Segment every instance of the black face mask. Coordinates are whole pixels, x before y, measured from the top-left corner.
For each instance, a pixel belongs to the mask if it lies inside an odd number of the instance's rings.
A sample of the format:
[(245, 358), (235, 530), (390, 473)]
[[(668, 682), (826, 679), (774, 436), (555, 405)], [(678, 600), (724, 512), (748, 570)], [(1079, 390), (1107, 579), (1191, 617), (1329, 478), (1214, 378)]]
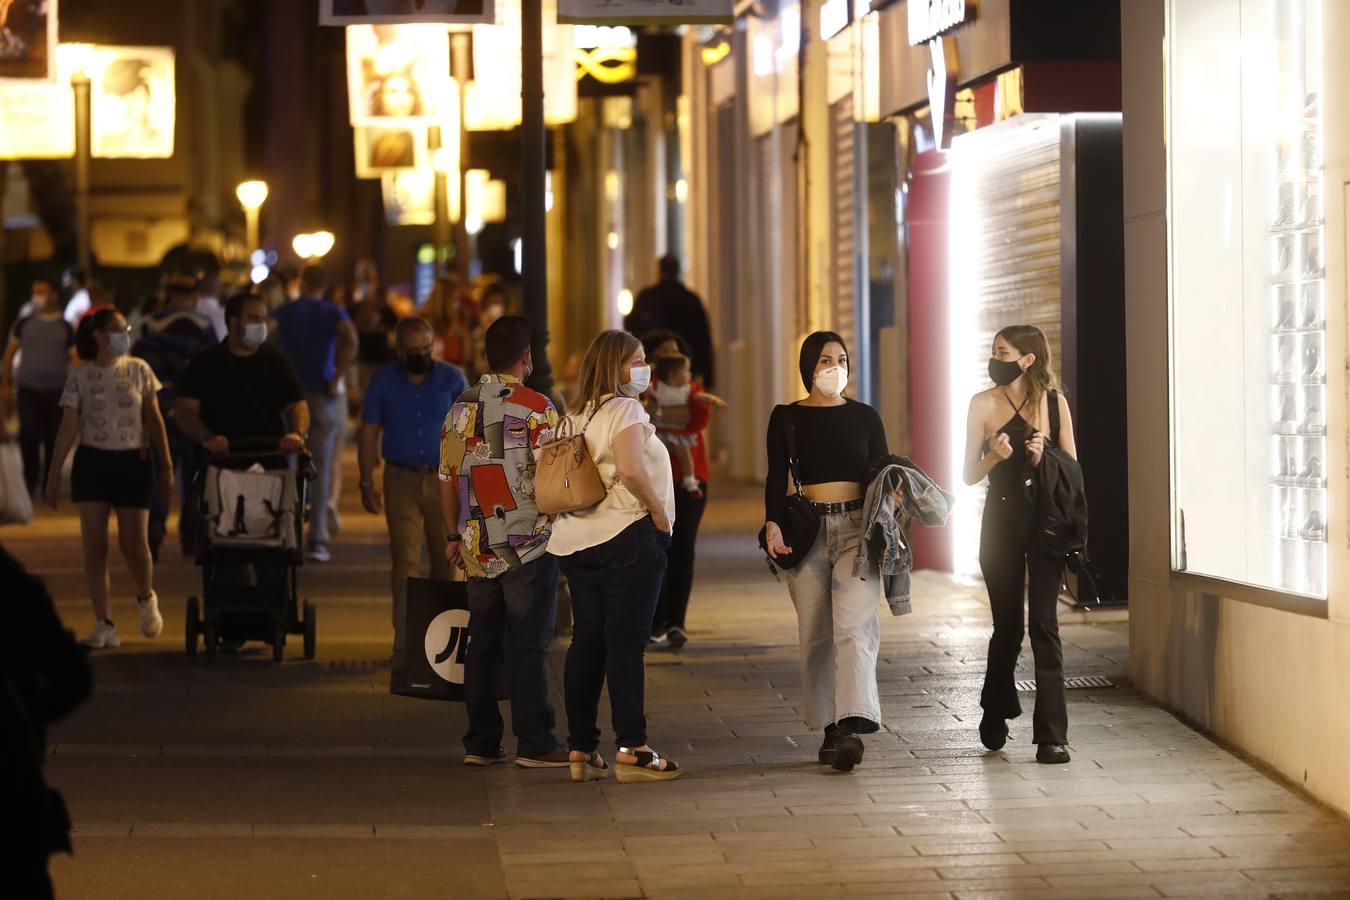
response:
[(431, 353), (406, 354), (402, 360), (404, 366), (409, 373), (415, 375), (423, 375), (427, 373), (431, 370), (433, 363)]
[(1024, 373), (1017, 361), (1004, 361), (994, 358), (990, 358), (988, 366), (988, 372), (991, 379), (996, 385), (1006, 386), (1011, 384)]

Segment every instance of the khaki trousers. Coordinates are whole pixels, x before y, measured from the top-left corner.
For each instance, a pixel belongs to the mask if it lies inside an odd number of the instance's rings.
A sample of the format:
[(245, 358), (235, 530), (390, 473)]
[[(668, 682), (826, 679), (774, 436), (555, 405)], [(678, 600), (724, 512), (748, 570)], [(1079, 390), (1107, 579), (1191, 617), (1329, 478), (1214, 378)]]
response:
[(391, 582), (392, 596), (398, 598), (403, 578), (421, 575), (421, 560), (424, 547), (430, 559), (430, 578), (448, 580), (452, 573), (459, 574), (446, 560), (446, 527), (441, 509), (438, 476), (434, 473), (417, 473), (385, 464), (383, 478), (384, 500), (392, 563)]

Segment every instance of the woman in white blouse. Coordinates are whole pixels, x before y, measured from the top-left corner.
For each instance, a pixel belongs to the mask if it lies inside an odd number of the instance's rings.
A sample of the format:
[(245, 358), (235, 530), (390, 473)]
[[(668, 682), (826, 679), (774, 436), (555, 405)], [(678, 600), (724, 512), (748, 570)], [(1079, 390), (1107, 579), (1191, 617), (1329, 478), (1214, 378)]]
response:
[(600, 694), (607, 681), (617, 748), (616, 767), (619, 782), (673, 780), (683, 772), (674, 761), (662, 757), (647, 744), (644, 692), (645, 684), (644, 656), (663, 579), (674, 518), (674, 496), (670, 460), (638, 398), (649, 387), (652, 375), (639, 340), (623, 331), (605, 331), (593, 341), (581, 365), (579, 406), (574, 425), (585, 432), (587, 447), (608, 490), (605, 500), (590, 509), (557, 517), (548, 550), (560, 558), (572, 595), (573, 638), (565, 664), (565, 694), (572, 779), (576, 781), (605, 777), (609, 768), (598, 750), (600, 731), (597, 723)]
[(149, 504), (156, 490), (166, 503), (175, 490), (165, 425), (156, 397), (161, 385), (147, 362), (129, 356), (130, 330), (124, 317), (113, 308), (104, 308), (82, 319), (76, 334), (76, 353), (88, 363), (70, 373), (60, 402), (64, 410), (46, 489), (48, 503), (55, 509), (60, 499), (62, 466), (72, 447), (78, 444), (71, 474), (71, 498), (79, 509), (85, 572), (96, 621), (85, 643), (95, 649), (121, 646), (111, 615), (108, 566), (109, 520), (115, 511), (118, 525), (118, 542), (136, 586), (142, 634), (156, 638), (164, 627), (153, 585), (153, 568), (147, 535)]

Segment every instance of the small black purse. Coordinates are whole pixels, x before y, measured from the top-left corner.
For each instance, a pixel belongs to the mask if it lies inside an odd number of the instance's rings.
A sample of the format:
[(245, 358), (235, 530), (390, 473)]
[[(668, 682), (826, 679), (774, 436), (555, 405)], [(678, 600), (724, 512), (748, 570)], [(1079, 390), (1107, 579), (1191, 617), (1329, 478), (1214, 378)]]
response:
[[(795, 491), (786, 497), (784, 521), (780, 525), (784, 544), (793, 549), (791, 553), (780, 556), (776, 559), (769, 557), (770, 566), (785, 570), (794, 569), (808, 554), (818, 535), (820, 527), (820, 516), (804, 493), (798, 470), (795, 435), (795, 425), (791, 414), (785, 414), (784, 423), (790, 473)], [(759, 531), (758, 541), (760, 547), (767, 554), (766, 526)]]

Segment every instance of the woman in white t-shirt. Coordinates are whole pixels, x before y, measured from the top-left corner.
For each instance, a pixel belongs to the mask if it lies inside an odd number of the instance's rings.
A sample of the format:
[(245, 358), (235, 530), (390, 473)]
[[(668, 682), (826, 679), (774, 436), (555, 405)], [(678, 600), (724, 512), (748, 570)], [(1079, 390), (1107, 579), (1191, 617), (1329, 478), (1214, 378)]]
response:
[(670, 459), (638, 397), (648, 389), (652, 375), (639, 340), (621, 331), (605, 331), (594, 340), (584, 357), (580, 379), (580, 410), (573, 423), (585, 433), (588, 449), (608, 490), (604, 501), (591, 509), (559, 516), (554, 523), (548, 551), (559, 557), (571, 591), (574, 636), (565, 663), (565, 694), (572, 779), (576, 781), (605, 777), (608, 767), (598, 749), (600, 733), (597, 723), (600, 694), (607, 681), (617, 748), (616, 765), (618, 781), (664, 781), (680, 777), (682, 769), (647, 746), (644, 657), (665, 571), (675, 508)]
[(153, 585), (153, 568), (147, 535), (149, 504), (156, 490), (166, 503), (175, 490), (165, 425), (156, 397), (161, 385), (147, 362), (129, 356), (130, 330), (124, 317), (113, 308), (104, 308), (82, 319), (76, 333), (76, 353), (88, 363), (70, 373), (60, 401), (64, 411), (46, 490), (48, 503), (55, 509), (60, 499), (62, 466), (72, 447), (78, 444), (71, 474), (71, 498), (79, 508), (86, 579), (97, 623), (84, 642), (92, 648), (114, 648), (121, 644), (111, 616), (108, 564), (110, 516), (116, 511), (119, 545), (137, 589), (142, 634), (156, 638), (164, 627)]

